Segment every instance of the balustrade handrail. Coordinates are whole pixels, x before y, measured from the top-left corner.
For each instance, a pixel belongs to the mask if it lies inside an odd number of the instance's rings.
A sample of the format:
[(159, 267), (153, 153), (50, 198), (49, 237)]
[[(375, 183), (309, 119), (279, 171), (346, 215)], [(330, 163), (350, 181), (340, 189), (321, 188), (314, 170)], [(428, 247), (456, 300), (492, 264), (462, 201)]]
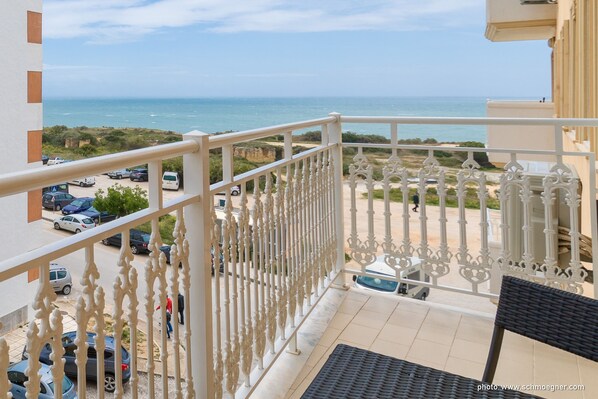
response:
[(598, 118), (511, 118), (489, 117), (414, 117), (392, 116), (348, 116), (342, 115), (339, 121), (347, 123), (386, 123), (409, 124), (451, 125), (495, 125), (528, 126), (598, 126)]

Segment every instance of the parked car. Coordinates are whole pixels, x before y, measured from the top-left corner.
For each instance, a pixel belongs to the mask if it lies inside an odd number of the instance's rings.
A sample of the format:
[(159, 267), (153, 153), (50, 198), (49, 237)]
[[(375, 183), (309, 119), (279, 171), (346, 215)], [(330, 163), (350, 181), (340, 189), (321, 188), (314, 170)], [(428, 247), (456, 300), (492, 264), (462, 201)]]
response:
[(70, 274), (68, 270), (64, 267), (56, 263), (50, 263), (50, 275), (49, 279), (52, 286), (55, 292), (59, 292), (65, 295), (70, 294), (72, 285), (72, 279)]
[[(233, 196), (237, 196), (241, 194), (241, 190), (240, 186), (236, 185), (230, 188), (230, 194)], [(222, 191), (217, 193), (219, 195), (224, 195), (226, 194), (225, 191)]]
[(65, 162), (65, 159), (61, 157), (54, 157), (48, 159), (47, 164), (48, 166), (53, 165), (55, 165), (60, 164)]
[(108, 222), (113, 220), (116, 219), (116, 215), (110, 214), (106, 211), (100, 211), (96, 210), (93, 206), (84, 211), (80, 212), (81, 215), (85, 215), (93, 219), (96, 224), (98, 224)]
[(76, 199), (75, 197), (70, 194), (63, 192), (46, 192), (42, 197), (42, 206), (45, 208), (55, 210), (57, 211), (62, 209), (63, 207), (68, 205)]
[[(29, 360), (26, 359), (19, 362), (11, 364), (7, 370), (7, 375), (11, 385), (10, 391), (13, 399), (26, 399), (26, 392), (25, 383), (29, 380), (25, 373), (29, 366)], [(40, 364), (40, 369), (38, 373), (40, 377), (40, 393), (37, 399), (51, 399), (55, 397), (54, 390), (55, 386), (51, 369), (47, 364)], [(76, 388), (72, 381), (65, 375), (62, 381), (62, 399), (77, 399)]]
[[(150, 234), (138, 230), (132, 229), (130, 231), (130, 240), (129, 244), (131, 248), (132, 254), (149, 253), (148, 245), (150, 240)], [(122, 239), (122, 233), (117, 234), (102, 240), (103, 244), (108, 246), (111, 245), (121, 247)]]
[[(115, 342), (114, 337), (110, 336), (105, 336), (104, 363), (105, 374), (104, 383), (104, 389), (108, 392), (112, 392), (116, 389), (115, 368)], [(77, 370), (75, 350), (77, 350), (77, 345), (75, 344), (76, 332), (72, 331), (63, 334), (61, 339), (65, 352), (63, 359), (65, 360), (64, 369), (66, 375), (72, 378), (77, 378)], [(87, 352), (86, 375), (88, 380), (97, 380), (97, 356), (95, 340), (96, 334), (91, 332), (87, 332), (87, 338), (86, 342), (88, 346)], [(130, 353), (121, 345), (122, 361), (119, 366), (122, 371), (122, 382), (127, 383), (130, 379), (131, 375), (130, 360)], [(42, 347), (39, 360), (44, 364), (51, 365), (52, 361), (50, 357), (52, 349), (49, 343)], [(22, 359), (28, 359), (27, 347), (24, 347), (22, 355)]]
[[(353, 280), (357, 288), (373, 290), (379, 292), (394, 294), (410, 297), (417, 299), (424, 300), (429, 296), (430, 288), (414, 284), (400, 283), (394, 280), (396, 275), (395, 270), (386, 264), (383, 256), (379, 256), (374, 263), (366, 267), (366, 272), (381, 277), (363, 276), (353, 276)], [(421, 259), (414, 257), (410, 257), (412, 266), (401, 272), (400, 276), (405, 279), (422, 281), (429, 282), (429, 276), (421, 270)]]
[(41, 158), (43, 165), (45, 165), (48, 163), (49, 157), (47, 155), (43, 155), (42, 153), (42, 158)]
[(143, 168), (139, 168), (131, 171), (130, 178), (131, 181), (148, 181), (149, 177), (148, 173), (148, 169)]
[(88, 197), (81, 197), (83, 198), (78, 198), (73, 201), (69, 204), (63, 207), (62, 214), (66, 215), (75, 213), (79, 213), (88, 209), (93, 205), (94, 198)]
[(78, 185), (81, 187), (90, 187), (94, 185), (95, 185), (95, 177), (91, 176), (90, 177), (86, 177), (74, 179), (69, 182), (71, 184)]
[(50, 186), (44, 187), (42, 189), (42, 194), (48, 192), (57, 192), (59, 191), (68, 193), (69, 191), (69, 184), (65, 182), (65, 183), (58, 184)]
[[(413, 178), (409, 178), (407, 179), (408, 183), (414, 183), (418, 184), (420, 182), (420, 178), (419, 177), (415, 177)], [(426, 184), (436, 184), (438, 183), (437, 179), (433, 178), (427, 178), (425, 181)]]
[(57, 231), (63, 229), (71, 231), (75, 233), (79, 233), (83, 231), (86, 231), (96, 226), (95, 222), (87, 216), (79, 214), (73, 214), (59, 217), (53, 221), (54, 227)]
[(178, 191), (180, 187), (180, 181), (179, 174), (176, 172), (169, 172), (167, 171), (163, 173), (162, 182), (162, 189), (173, 190)]
[(128, 169), (120, 169), (118, 170), (112, 171), (107, 174), (111, 179), (115, 179), (113, 178), (120, 179), (130, 177), (131, 173), (132, 172)]

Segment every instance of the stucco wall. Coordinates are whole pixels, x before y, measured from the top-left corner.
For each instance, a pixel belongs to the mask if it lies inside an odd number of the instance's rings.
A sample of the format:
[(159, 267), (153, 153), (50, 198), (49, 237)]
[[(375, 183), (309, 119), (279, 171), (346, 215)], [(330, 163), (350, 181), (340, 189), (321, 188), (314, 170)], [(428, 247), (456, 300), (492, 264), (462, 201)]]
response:
[[(42, 165), (41, 162), (28, 163), (27, 131), (42, 130), (42, 103), (28, 103), (28, 71), (42, 71), (42, 45), (28, 43), (27, 11), (42, 12), (42, 0), (1, 0), (0, 5), (0, 68), (0, 153), (2, 157), (0, 164), (0, 175)], [(3, 232), (0, 248), (3, 260), (27, 251), (36, 245), (36, 232), (41, 222), (27, 223), (27, 193), (0, 199), (0, 217)], [(23, 305), (31, 302), (37, 283), (28, 284), (28, 274), (24, 274), (0, 283), (0, 292), (2, 296), (0, 303), (0, 317), (16, 312), (20, 312)]]

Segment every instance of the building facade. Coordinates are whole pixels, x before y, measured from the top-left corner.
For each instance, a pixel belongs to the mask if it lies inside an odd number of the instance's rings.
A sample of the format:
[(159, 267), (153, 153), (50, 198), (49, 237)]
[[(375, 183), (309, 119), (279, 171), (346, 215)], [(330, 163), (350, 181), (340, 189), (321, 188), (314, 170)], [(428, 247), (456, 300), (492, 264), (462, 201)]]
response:
[[(0, 175), (41, 166), (43, 121), (42, 112), (42, 0), (7, 0), (0, 2), (0, 53), (4, 55), (0, 59), (0, 126), (1, 147)], [(4, 259), (26, 252), (36, 245), (36, 232), (41, 226), (41, 191), (37, 190), (24, 194), (15, 195), (0, 199), (0, 219), (2, 223), (3, 236), (0, 245), (2, 255)], [(0, 283), (0, 289), (7, 300), (3, 300), (0, 306), (0, 334), (11, 329), (25, 321), (31, 316), (28, 307), (36, 290), (38, 276), (36, 270)]]

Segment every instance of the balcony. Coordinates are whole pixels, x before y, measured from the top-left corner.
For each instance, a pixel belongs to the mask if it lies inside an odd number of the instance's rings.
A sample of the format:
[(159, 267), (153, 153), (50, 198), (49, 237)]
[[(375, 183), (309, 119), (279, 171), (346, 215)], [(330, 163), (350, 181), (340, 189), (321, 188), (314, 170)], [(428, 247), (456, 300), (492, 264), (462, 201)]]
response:
[[(30, 361), (26, 388), (31, 398), (39, 395), (38, 360), (41, 349), (47, 343), (55, 355), (63, 356), (62, 332), (76, 329), (78, 345), (86, 331), (94, 331), (100, 344), (106, 334), (113, 335), (115, 348), (130, 336), (131, 380), (123, 384), (121, 367), (114, 368), (115, 397), (298, 397), (313, 377), (335, 342), (344, 342), (480, 379), (480, 365), (486, 355), (497, 294), (496, 285), (504, 273), (596, 298), (598, 291), (586, 278), (593, 270), (580, 231), (591, 230), (591, 256), (598, 256), (596, 208), (592, 206), (589, 219), (580, 220), (582, 198), (595, 198), (595, 154), (563, 151), (563, 127), (598, 126), (598, 120), (574, 119), (436, 118), (363, 117), (332, 114), (325, 118), (236, 133), (212, 136), (197, 132), (187, 133), (181, 142), (0, 176), (0, 195), (5, 197), (77, 178), (146, 163), (149, 170), (149, 208), (66, 238), (50, 237), (45, 245), (0, 262), (0, 280), (5, 284), (29, 270), (39, 270), (40, 281), (31, 308), (35, 314), (29, 325), (0, 338), (0, 392), (9, 390), (6, 368), (22, 354), (25, 343)], [(398, 141), (402, 124), (525, 126), (551, 126), (555, 149), (543, 150), (408, 145)], [(553, 352), (512, 338), (513, 363), (527, 370), (516, 376), (517, 367), (499, 368), (498, 383), (584, 384), (586, 390), (565, 397), (594, 397), (597, 388), (587, 376), (596, 374), (595, 364), (568, 357), (563, 362), (575, 366), (573, 374), (557, 374), (546, 360), (555, 356)], [(279, 135), (284, 156), (277, 161), (237, 176), (232, 171), (235, 144)], [(66, 259), (80, 266), (72, 272), (78, 285), (76, 300), (58, 299), (49, 283), (49, 262)], [(149, 255), (134, 255), (127, 244), (117, 253), (100, 245), (101, 240), (120, 232), (126, 244), (130, 229), (148, 221), (152, 224)], [(389, 144), (344, 143), (340, 132), (354, 123), (374, 123), (389, 126)], [(183, 155), (185, 191), (171, 199), (161, 193), (161, 160)], [(392, 272), (381, 279), (397, 289), (405, 285), (405, 296), (378, 294), (354, 286), (352, 278), (378, 278), (372, 267), (376, 262)], [(92, 397), (104, 384), (85, 380), (87, 351), (76, 351), (76, 387), (79, 398)], [(185, 295), (184, 324), (175, 323), (172, 340), (164, 333), (167, 322), (166, 297), (177, 298), (179, 293)], [(529, 155), (543, 155), (554, 159), (537, 188), (523, 166)], [(169, 266), (163, 253), (158, 219), (165, 214), (176, 215)], [(293, 147), (293, 132), (308, 128), (321, 130), (321, 143), (310, 149)], [(222, 181), (209, 185), (209, 157), (223, 157)], [(510, 161), (501, 169), (481, 165), (487, 152), (506, 154)], [(408, 298), (412, 285), (428, 293), (426, 302)], [(566, 160), (577, 157), (589, 169), (573, 171)], [(62, 381), (63, 363), (55, 363), (51, 368), (54, 381)], [(594, 185), (581, 188), (578, 179), (586, 172)], [(411, 199), (416, 192), (421, 200), (417, 214), (412, 209)], [(546, 229), (539, 233), (532, 227), (541, 218)], [(241, 186), (241, 196), (231, 196), (230, 187)], [(536, 392), (543, 397), (559, 397), (564, 393)], [(569, 232), (559, 230), (566, 215)], [(179, 305), (174, 301), (172, 314), (176, 321)], [(97, 351), (98, 364), (103, 364), (103, 351)], [(110, 372), (98, 367), (98, 376)]]
[(485, 35), (487, 39), (496, 42), (505, 41), (528, 40), (548, 40), (556, 35), (556, 25), (558, 5), (554, 2), (551, 4), (521, 4), (521, 0), (487, 0), (486, 3), (487, 22)]

